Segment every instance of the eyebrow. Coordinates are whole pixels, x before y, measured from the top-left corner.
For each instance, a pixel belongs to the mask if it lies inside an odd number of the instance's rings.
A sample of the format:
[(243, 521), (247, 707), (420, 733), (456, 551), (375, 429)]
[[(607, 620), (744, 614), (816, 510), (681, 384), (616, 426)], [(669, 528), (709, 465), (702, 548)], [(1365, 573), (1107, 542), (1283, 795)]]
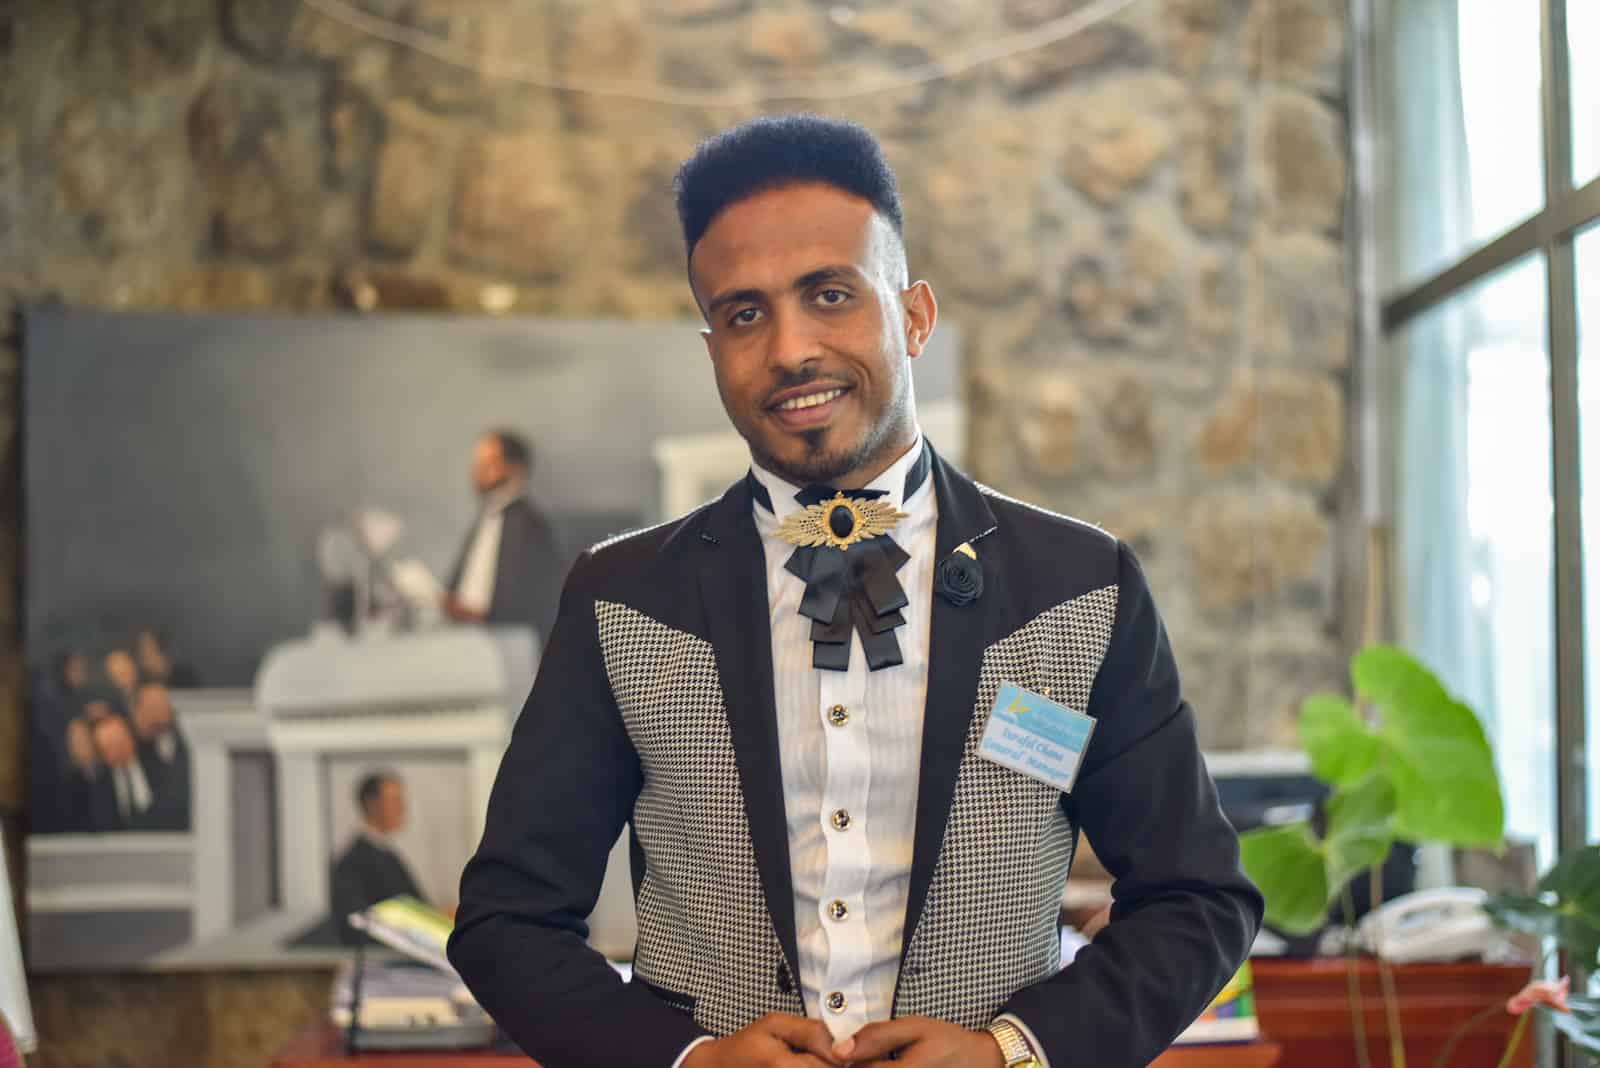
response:
[[(861, 273), (851, 265), (827, 265), (808, 272), (798, 277), (789, 287), (793, 290), (805, 290), (823, 282), (834, 280), (855, 280)], [(707, 304), (708, 314), (732, 303), (752, 302), (759, 301), (766, 293), (756, 288), (744, 288), (720, 294)]]

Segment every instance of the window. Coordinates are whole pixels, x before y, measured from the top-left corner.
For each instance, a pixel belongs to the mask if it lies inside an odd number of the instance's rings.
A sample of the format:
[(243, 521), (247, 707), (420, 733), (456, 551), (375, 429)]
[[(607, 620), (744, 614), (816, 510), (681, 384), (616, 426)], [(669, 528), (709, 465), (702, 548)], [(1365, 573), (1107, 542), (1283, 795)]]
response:
[(1553, 669), (1553, 502), (1551, 488), (1551, 409), (1544, 310), (1545, 274), (1542, 258), (1531, 256), (1454, 295), (1409, 323), (1392, 339), (1390, 356), (1401, 372), (1400, 496), (1395, 516), (1400, 579), (1399, 638), (1482, 716), (1496, 754), (1507, 805), (1508, 834), (1536, 843), (1541, 865), (1554, 859), (1556, 830), (1554, 806), (1555, 700)]
[(1383, 94), (1389, 188), (1403, 194), (1386, 201), (1393, 214), (1382, 231), (1393, 238), (1384, 257), (1385, 283), (1391, 286), (1418, 280), (1540, 211), (1544, 184), (1540, 111), (1541, 62), (1539, 9), (1537, 3), (1507, 3), (1503, 0), (1388, 0)]
[[(1363, 370), (1392, 389), (1374, 392), (1374, 405), (1393, 404), (1386, 430), (1389, 470), (1367, 474), (1388, 488), (1382, 520), (1393, 525), (1392, 615), (1397, 635), (1482, 713), (1495, 744), (1512, 833), (1536, 841), (1542, 865), (1600, 826), (1600, 284), (1600, 197), (1590, 185), (1600, 173), (1600, 3), (1595, 0), (1354, 0), (1354, 16), (1372, 29), (1358, 55), (1369, 61), (1378, 162), (1372, 190), (1358, 191), (1379, 271), (1378, 314), (1384, 340)], [(1589, 764), (1559, 758), (1586, 752)]]
[(1585, 652), (1587, 691), (1586, 738), (1590, 776), (1588, 786), (1588, 825), (1591, 839), (1600, 825), (1600, 546), (1593, 546), (1593, 532), (1600, 531), (1600, 227), (1592, 227), (1579, 236), (1575, 244), (1578, 288), (1579, 390), (1582, 495), (1581, 508), (1583, 528), (1590, 533), (1591, 546), (1584, 556)]
[[(1573, 184), (1578, 187), (1600, 177), (1600, 4), (1593, 0), (1568, 0), (1566, 11), (1566, 33), (1570, 46), (1570, 58), (1573, 171)], [(1600, 299), (1595, 290), (1590, 290), (1588, 300)]]

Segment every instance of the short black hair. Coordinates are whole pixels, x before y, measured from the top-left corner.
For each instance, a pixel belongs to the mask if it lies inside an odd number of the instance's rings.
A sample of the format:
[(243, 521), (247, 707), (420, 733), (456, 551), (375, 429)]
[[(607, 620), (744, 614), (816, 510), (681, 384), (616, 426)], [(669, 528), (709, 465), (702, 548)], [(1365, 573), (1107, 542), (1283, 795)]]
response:
[(493, 438), (498, 442), (502, 456), (506, 462), (526, 472), (531, 471), (533, 462), (533, 450), (527, 439), (514, 431), (503, 429), (495, 429), (488, 432), (488, 436)]
[(678, 171), (674, 186), (687, 251), (690, 255), (714, 219), (730, 204), (783, 185), (813, 181), (825, 183), (865, 199), (887, 220), (903, 241), (904, 219), (896, 178), (873, 134), (857, 123), (810, 114), (790, 114), (756, 118), (722, 132), (703, 142)]
[(356, 797), (360, 808), (365, 813), (369, 805), (378, 799), (381, 793), (383, 785), (387, 782), (400, 782), (398, 775), (391, 771), (384, 770), (372, 772), (363, 777), (358, 786)]

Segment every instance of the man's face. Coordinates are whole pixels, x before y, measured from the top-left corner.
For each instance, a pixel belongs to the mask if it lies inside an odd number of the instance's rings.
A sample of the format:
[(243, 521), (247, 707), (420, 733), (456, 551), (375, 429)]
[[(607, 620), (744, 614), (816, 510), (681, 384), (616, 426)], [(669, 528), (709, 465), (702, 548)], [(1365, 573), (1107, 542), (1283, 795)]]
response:
[(147, 677), (164, 680), (170, 672), (170, 662), (158, 639), (152, 632), (142, 631), (136, 640), (135, 655), (138, 666)]
[(138, 667), (132, 656), (125, 650), (117, 649), (108, 654), (104, 664), (106, 675), (113, 685), (125, 693), (131, 693), (138, 681)]
[(80, 653), (73, 653), (67, 657), (63, 670), (63, 677), (66, 685), (73, 690), (80, 690), (86, 687), (90, 680), (90, 662), (87, 656)]
[(510, 474), (510, 468), (506, 461), (498, 438), (487, 436), (478, 441), (474, 447), (471, 469), (471, 476), (474, 487), (480, 495), (488, 494), (504, 485)]
[(173, 726), (174, 715), (170, 693), (164, 685), (148, 684), (139, 689), (134, 708), (134, 725), (139, 737), (147, 741), (154, 740)]
[(406, 802), (405, 789), (402, 783), (391, 779), (383, 782), (378, 796), (369, 806), (369, 818), (376, 829), (385, 834), (393, 833), (404, 826), (406, 818)]
[(135, 754), (134, 740), (127, 723), (122, 717), (113, 715), (100, 720), (93, 725), (93, 741), (100, 761), (108, 767), (116, 768), (131, 765)]
[(689, 264), (692, 287), (707, 320), (706, 339), (723, 405), (759, 463), (797, 484), (831, 482), (847, 488), (865, 484), (913, 442), (916, 428), (909, 359), (921, 353), (936, 320), (936, 304), (926, 282), (904, 288), (903, 254), (893, 229), (865, 200), (825, 183), (801, 183), (767, 191), (729, 205), (717, 216), (695, 248)]

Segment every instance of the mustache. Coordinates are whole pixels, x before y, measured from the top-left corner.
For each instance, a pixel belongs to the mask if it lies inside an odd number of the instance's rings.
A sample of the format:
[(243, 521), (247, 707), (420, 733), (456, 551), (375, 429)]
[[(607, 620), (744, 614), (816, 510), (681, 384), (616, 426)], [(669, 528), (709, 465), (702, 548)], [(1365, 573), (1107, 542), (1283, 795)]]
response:
[(854, 384), (842, 375), (825, 373), (813, 368), (799, 371), (783, 373), (769, 388), (764, 403), (770, 404), (777, 395), (786, 391), (822, 382), (839, 387), (852, 388)]

